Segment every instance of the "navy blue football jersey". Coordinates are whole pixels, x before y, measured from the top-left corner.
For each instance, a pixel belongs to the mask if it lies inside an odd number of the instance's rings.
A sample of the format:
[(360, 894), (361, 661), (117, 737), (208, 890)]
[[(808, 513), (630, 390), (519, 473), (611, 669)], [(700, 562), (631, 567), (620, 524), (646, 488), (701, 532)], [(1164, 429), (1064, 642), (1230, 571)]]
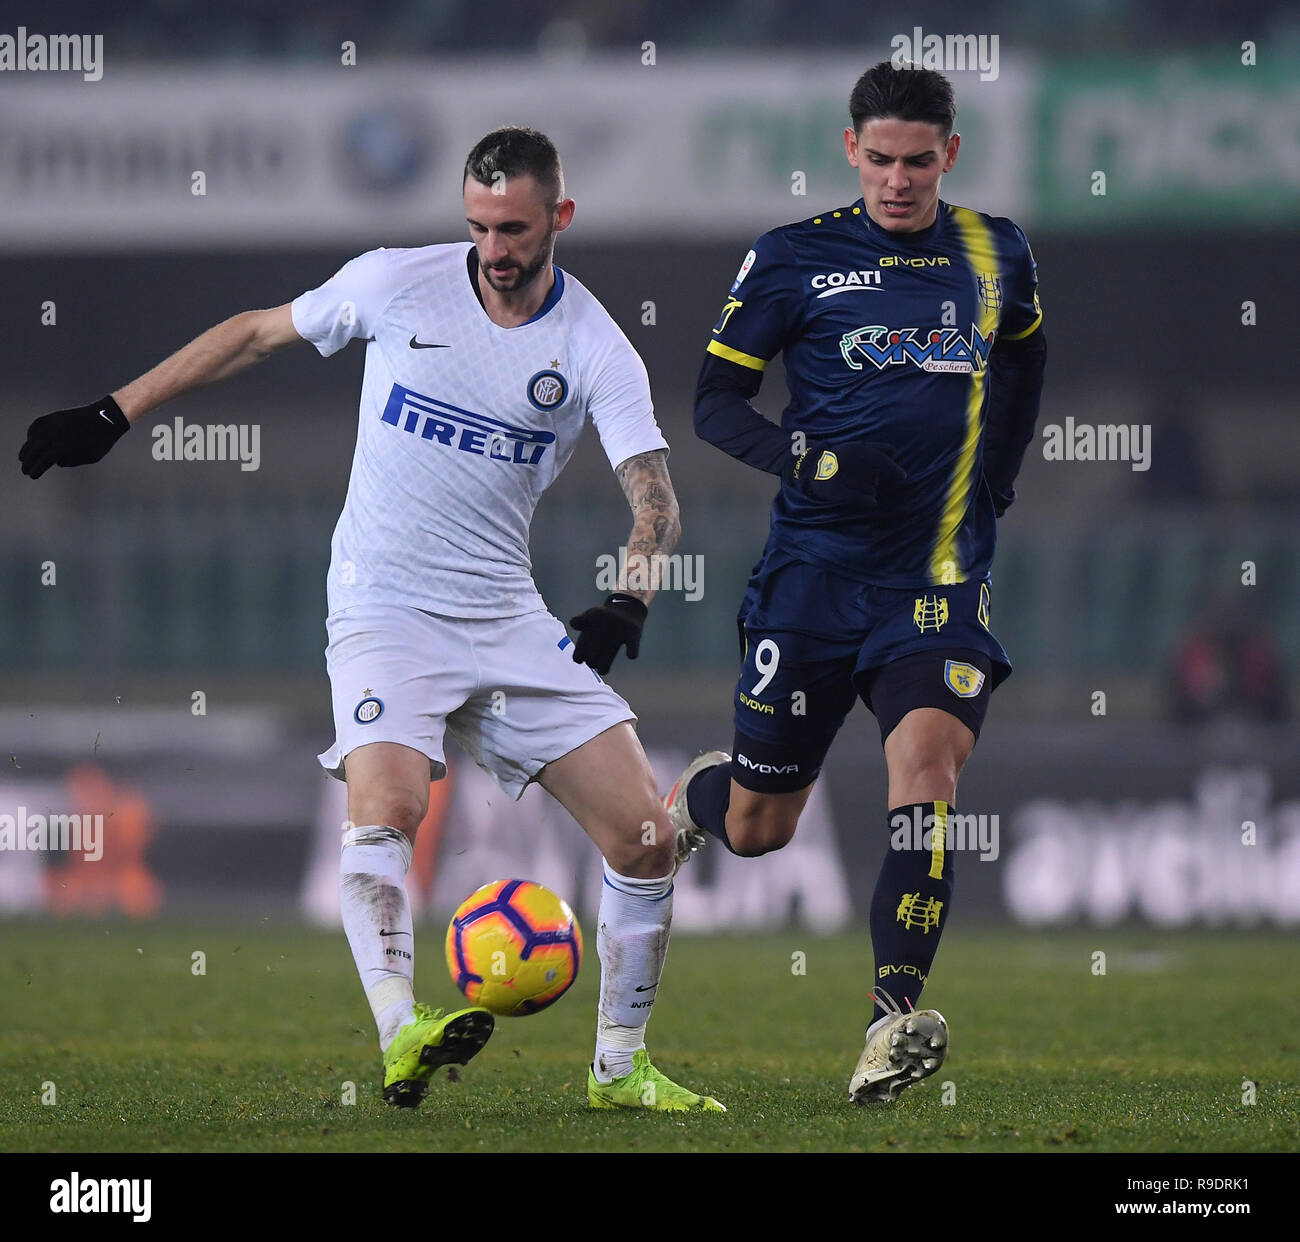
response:
[(1041, 324), (1035, 263), (1025, 236), (1013, 222), (940, 201), (934, 224), (914, 233), (890, 233), (872, 222), (859, 201), (765, 233), (745, 258), (708, 344), (709, 353), (759, 373), (778, 352), (784, 356), (790, 399), (780, 422), (786, 433), (804, 432), (808, 444), (875, 442), (891, 452), (908, 477), (882, 490), (880, 508), (869, 513), (811, 500), (784, 484), (773, 503), (771, 542), (807, 560), (877, 586), (902, 587), (956, 583), (986, 577), (992, 563), (996, 527), (992, 499), (982, 474), (982, 435), (988, 396), (987, 361), (995, 341), (1028, 338)]

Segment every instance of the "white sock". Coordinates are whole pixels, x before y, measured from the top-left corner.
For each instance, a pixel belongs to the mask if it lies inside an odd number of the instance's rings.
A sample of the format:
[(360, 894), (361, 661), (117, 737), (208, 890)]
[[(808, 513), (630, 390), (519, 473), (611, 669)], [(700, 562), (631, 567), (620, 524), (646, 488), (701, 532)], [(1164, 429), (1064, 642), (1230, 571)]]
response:
[(673, 875), (652, 879), (639, 879), (618, 875), (606, 861), (598, 916), (597, 949), (601, 965), (601, 983), (595, 1056), (592, 1069), (598, 1082), (608, 1082), (633, 1070), (633, 1052), (645, 1047), (645, 1031), (658, 987), (668, 947), (672, 912)]
[(413, 1018), (413, 986), (414, 956), (413, 923), (403, 882), (412, 857), (412, 844), (407, 836), (395, 828), (379, 825), (353, 827), (343, 834), (339, 886), (342, 921), (376, 1023), (381, 1051), (385, 1051), (399, 1029)]

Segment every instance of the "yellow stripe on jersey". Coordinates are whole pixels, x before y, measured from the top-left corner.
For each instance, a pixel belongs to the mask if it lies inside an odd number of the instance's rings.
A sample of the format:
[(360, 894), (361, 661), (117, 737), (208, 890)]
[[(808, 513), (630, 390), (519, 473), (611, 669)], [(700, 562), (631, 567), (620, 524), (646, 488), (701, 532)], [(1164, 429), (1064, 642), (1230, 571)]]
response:
[(767, 364), (766, 360), (747, 354), (727, 346), (716, 340), (711, 340), (707, 346), (707, 351), (725, 359), (754, 370), (763, 371)]
[[(980, 419), (987, 383), (986, 369), (972, 371), (967, 402), (965, 435), (949, 485), (930, 558), (930, 573), (933, 582), (947, 584), (966, 581), (965, 568), (958, 563), (956, 537), (967, 505), (981, 429)], [(973, 278), (989, 277), (1000, 281), (1001, 271), (994, 239), (985, 222), (971, 209), (953, 206), (951, 210)], [(987, 340), (998, 326), (998, 310), (990, 308), (981, 298), (977, 305), (979, 331)]]
[(931, 865), (927, 878), (942, 879), (948, 820), (948, 803), (938, 799), (935, 803), (935, 820), (932, 835)]
[(1040, 312), (1030, 326), (1025, 329), (1021, 332), (1013, 334), (1000, 334), (998, 339), (1010, 341), (1015, 341), (1024, 339), (1036, 331), (1042, 322), (1043, 316)]

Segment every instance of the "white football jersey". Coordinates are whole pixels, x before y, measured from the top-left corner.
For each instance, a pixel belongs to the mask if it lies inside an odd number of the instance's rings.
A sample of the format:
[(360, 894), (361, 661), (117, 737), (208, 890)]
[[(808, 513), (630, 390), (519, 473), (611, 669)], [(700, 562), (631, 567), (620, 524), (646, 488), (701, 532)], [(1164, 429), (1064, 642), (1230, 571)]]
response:
[(359, 412), (359, 429), (346, 501), (334, 533), (327, 592), (331, 614), (361, 602), (402, 603), (451, 617), (513, 617), (545, 606), (532, 580), (527, 534), (537, 501), (570, 457), (589, 414), (612, 467), (634, 455), (668, 447), (655, 421), (646, 368), (630, 342), (591, 293), (575, 279), (555, 268), (555, 286), (537, 315), (519, 327), (503, 328), (491, 321), (470, 282), (470, 243), (370, 251), (350, 261), (325, 284), (296, 298), (290, 306), (295, 330), (327, 357), (356, 337), (368, 341)]

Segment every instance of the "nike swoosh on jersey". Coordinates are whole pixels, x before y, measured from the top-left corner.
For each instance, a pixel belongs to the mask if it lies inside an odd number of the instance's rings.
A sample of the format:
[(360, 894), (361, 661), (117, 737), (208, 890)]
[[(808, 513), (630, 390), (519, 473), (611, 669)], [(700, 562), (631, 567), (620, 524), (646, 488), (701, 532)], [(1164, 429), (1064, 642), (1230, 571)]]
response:
[(418, 342), (416, 334), (410, 338), (409, 347), (413, 349), (432, 348), (450, 348), (449, 344), (427, 343)]

